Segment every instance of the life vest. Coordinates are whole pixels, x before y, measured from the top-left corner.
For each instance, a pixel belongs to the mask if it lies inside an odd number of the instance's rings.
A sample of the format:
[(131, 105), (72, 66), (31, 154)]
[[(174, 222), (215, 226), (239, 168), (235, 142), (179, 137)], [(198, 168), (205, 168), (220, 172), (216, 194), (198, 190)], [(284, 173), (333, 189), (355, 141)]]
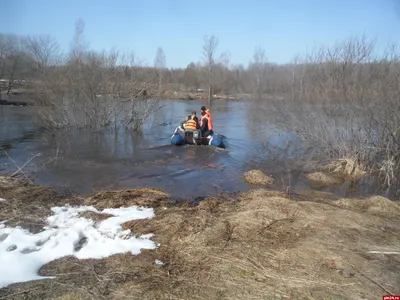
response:
[(208, 119), (208, 124), (209, 130), (213, 130), (213, 125), (212, 118), (210, 112), (210, 110), (208, 109), (206, 109), (206, 115)]
[(185, 130), (196, 130), (197, 128), (197, 124), (195, 120), (191, 119), (187, 121), (185, 126)]
[(208, 115), (205, 115), (201, 117), (200, 122), (200, 126), (204, 125), (203, 124), (203, 120), (206, 119), (208, 120), (208, 130), (210, 130), (210, 121), (208, 117), (206, 116)]

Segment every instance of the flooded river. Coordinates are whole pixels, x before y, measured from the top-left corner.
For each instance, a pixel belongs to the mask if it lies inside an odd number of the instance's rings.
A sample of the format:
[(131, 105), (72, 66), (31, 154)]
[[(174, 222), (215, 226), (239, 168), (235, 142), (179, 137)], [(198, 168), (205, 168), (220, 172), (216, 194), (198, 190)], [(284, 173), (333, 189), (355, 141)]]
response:
[[(141, 134), (135, 134), (120, 127), (116, 133), (113, 127), (96, 133), (81, 130), (57, 137), (35, 126), (32, 107), (0, 106), (0, 144), (7, 154), (0, 149), (0, 173), (11, 173), (17, 170), (16, 164), (26, 172), (33, 172), (37, 183), (64, 187), (79, 195), (87, 195), (95, 190), (143, 187), (154, 187), (163, 189), (174, 197), (185, 199), (186, 198), (211, 196), (223, 192), (245, 191), (251, 188), (243, 179), (243, 173), (251, 169), (257, 168), (274, 177), (276, 182), (273, 188), (283, 190), (285, 185), (291, 185), (293, 191), (309, 187), (303, 173), (297, 170), (293, 162), (300, 154), (300, 145), (291, 134), (285, 133), (269, 137), (267, 147), (263, 136), (266, 132), (252, 130), (258, 125), (246, 111), (245, 103), (236, 101), (214, 100), (211, 106), (215, 131), (225, 136), (226, 149), (218, 149), (205, 146), (174, 146), (170, 144), (170, 137), (179, 122), (194, 110), (200, 113), (200, 107), (208, 103), (199, 101), (188, 101), (168, 100), (163, 107), (145, 127)], [(339, 193), (345, 193), (345, 188), (341, 187), (334, 190)]]
[[(243, 180), (243, 172), (255, 167), (263, 169), (269, 174), (282, 172), (283, 168), (268, 162), (268, 152), (262, 145), (262, 141), (257, 139), (257, 133), (253, 132), (249, 117), (245, 112), (245, 104), (234, 101), (214, 100), (212, 104), (213, 119), (216, 132), (225, 135), (226, 149), (218, 149), (205, 146), (174, 146), (170, 144), (170, 136), (180, 121), (194, 110), (200, 113), (200, 107), (208, 103), (197, 101), (177, 101), (167, 100), (164, 106), (145, 127), (142, 134), (135, 134), (120, 127), (117, 132), (112, 128), (96, 133), (81, 130), (59, 138), (35, 126), (31, 107), (0, 106), (0, 143), (17, 165), (21, 166), (34, 157), (22, 170), (34, 172), (38, 183), (66, 187), (77, 194), (87, 194), (97, 189), (112, 189), (142, 187), (155, 187), (164, 189), (176, 197), (207, 196), (222, 192), (244, 191), (250, 188)], [(1, 150), (0, 157), (0, 172), (8, 173), (16, 171), (15, 163)], [(278, 148), (287, 147), (287, 142), (281, 137), (271, 142)]]

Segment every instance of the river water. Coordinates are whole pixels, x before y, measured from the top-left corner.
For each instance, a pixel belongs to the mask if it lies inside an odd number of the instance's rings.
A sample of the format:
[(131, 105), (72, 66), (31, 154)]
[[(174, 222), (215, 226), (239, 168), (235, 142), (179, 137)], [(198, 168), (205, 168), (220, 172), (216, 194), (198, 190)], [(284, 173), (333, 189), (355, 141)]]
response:
[[(0, 106), (0, 144), (10, 157), (0, 150), (0, 173), (11, 173), (27, 163), (22, 170), (35, 173), (35, 181), (41, 184), (65, 187), (78, 194), (85, 195), (99, 189), (113, 189), (143, 187), (154, 187), (163, 189), (175, 197), (211, 196), (221, 192), (247, 191), (250, 187), (243, 179), (243, 173), (253, 168), (261, 169), (269, 174), (283, 177), (287, 173), (283, 164), (271, 158), (273, 153), (285, 153), (284, 158), (296, 153), (287, 142), (293, 138), (289, 134), (269, 139), (270, 149), (264, 148), (259, 132), (254, 131), (250, 116), (246, 112), (245, 104), (237, 101), (214, 100), (211, 105), (215, 131), (225, 136), (226, 149), (218, 149), (205, 146), (174, 146), (170, 144), (170, 136), (180, 121), (194, 110), (200, 113), (200, 107), (208, 103), (199, 101), (167, 100), (164, 106), (145, 127), (141, 134), (135, 134), (120, 127), (116, 133), (114, 127), (95, 133), (82, 130), (58, 137), (37, 127), (33, 120), (33, 107)], [(295, 186), (304, 186), (305, 181), (295, 179)], [(280, 181), (277, 186), (283, 186)]]
[[(76, 194), (87, 195), (96, 190), (147, 187), (161, 188), (175, 198), (184, 199), (212, 196), (222, 192), (248, 191), (252, 187), (243, 180), (243, 173), (252, 169), (259, 169), (275, 178), (273, 189), (284, 190), (290, 184), (292, 193), (309, 187), (305, 175), (295, 164), (299, 157), (303, 156), (301, 144), (292, 133), (269, 134), (266, 120), (262, 120), (263, 126), (260, 125), (260, 118), (254, 118), (254, 114), (250, 113), (247, 104), (239, 101), (213, 100), (211, 106), (215, 131), (225, 136), (226, 149), (218, 149), (206, 146), (175, 146), (170, 144), (171, 133), (193, 109), (200, 113), (200, 107), (209, 103), (200, 101), (166, 100), (165, 105), (144, 128), (142, 134), (135, 134), (121, 126), (117, 130), (110, 128), (97, 132), (80, 130), (59, 136), (55, 136), (35, 125), (33, 107), (0, 106), (0, 173), (13, 173), (20, 167), (27, 173), (34, 173), (36, 183), (64, 187)], [(332, 187), (325, 190), (346, 196), (350, 193), (367, 194), (371, 191), (364, 187), (355, 188), (345, 185), (337, 187)]]

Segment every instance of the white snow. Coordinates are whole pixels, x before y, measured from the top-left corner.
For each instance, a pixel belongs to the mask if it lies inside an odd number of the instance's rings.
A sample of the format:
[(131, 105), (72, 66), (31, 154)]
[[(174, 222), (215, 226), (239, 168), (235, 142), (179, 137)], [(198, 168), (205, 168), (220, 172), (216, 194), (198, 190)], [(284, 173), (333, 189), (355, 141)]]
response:
[[(39, 268), (51, 261), (71, 254), (79, 259), (93, 258), (97, 259), (107, 257), (114, 254), (130, 252), (134, 255), (140, 254), (141, 249), (154, 249), (158, 246), (150, 239), (154, 234), (148, 234), (137, 237), (133, 236), (129, 229), (123, 231), (120, 225), (125, 222), (132, 220), (151, 218), (155, 215), (152, 208), (131, 207), (115, 209), (106, 209), (100, 212), (91, 206), (74, 207), (65, 206), (51, 208), (54, 214), (47, 218), (47, 225), (42, 232), (35, 234), (19, 227), (14, 228), (5, 226), (4, 222), (0, 223), (0, 289), (12, 283), (48, 278), (38, 275)], [(114, 216), (97, 223), (92, 220), (80, 217), (78, 213), (87, 211), (110, 214)], [(82, 249), (76, 249), (79, 244)]]
[(7, 200), (5, 199), (0, 197), (0, 202), (5, 202)]

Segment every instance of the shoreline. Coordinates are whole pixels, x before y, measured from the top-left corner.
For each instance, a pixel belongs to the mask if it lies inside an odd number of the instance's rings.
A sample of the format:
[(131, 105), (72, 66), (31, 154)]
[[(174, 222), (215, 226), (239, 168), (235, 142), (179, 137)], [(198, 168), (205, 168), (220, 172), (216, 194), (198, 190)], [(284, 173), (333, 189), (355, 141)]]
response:
[[(155, 97), (151, 94), (147, 96), (138, 97), (138, 99), (153, 99), (163, 101), (171, 100), (204, 101), (209, 100), (207, 93), (196, 93), (190, 92), (178, 91), (176, 92), (167, 92), (163, 94), (163, 95), (159, 97)], [(9, 95), (5, 95), (7, 94), (1, 92), (0, 105), (18, 105), (17, 101), (7, 101), (11, 97), (25, 97), (29, 98), (29, 90), (24, 90), (22, 91), (17, 91), (13, 92)], [(240, 94), (246, 96), (240, 97), (230, 95), (226, 95), (222, 94), (220, 95), (213, 95), (212, 100), (221, 100), (242, 101), (250, 99), (251, 95), (249, 94)], [(34, 101), (21, 101), (23, 106), (30, 105), (34, 105)], [(10, 102), (9, 104), (6, 102)]]

